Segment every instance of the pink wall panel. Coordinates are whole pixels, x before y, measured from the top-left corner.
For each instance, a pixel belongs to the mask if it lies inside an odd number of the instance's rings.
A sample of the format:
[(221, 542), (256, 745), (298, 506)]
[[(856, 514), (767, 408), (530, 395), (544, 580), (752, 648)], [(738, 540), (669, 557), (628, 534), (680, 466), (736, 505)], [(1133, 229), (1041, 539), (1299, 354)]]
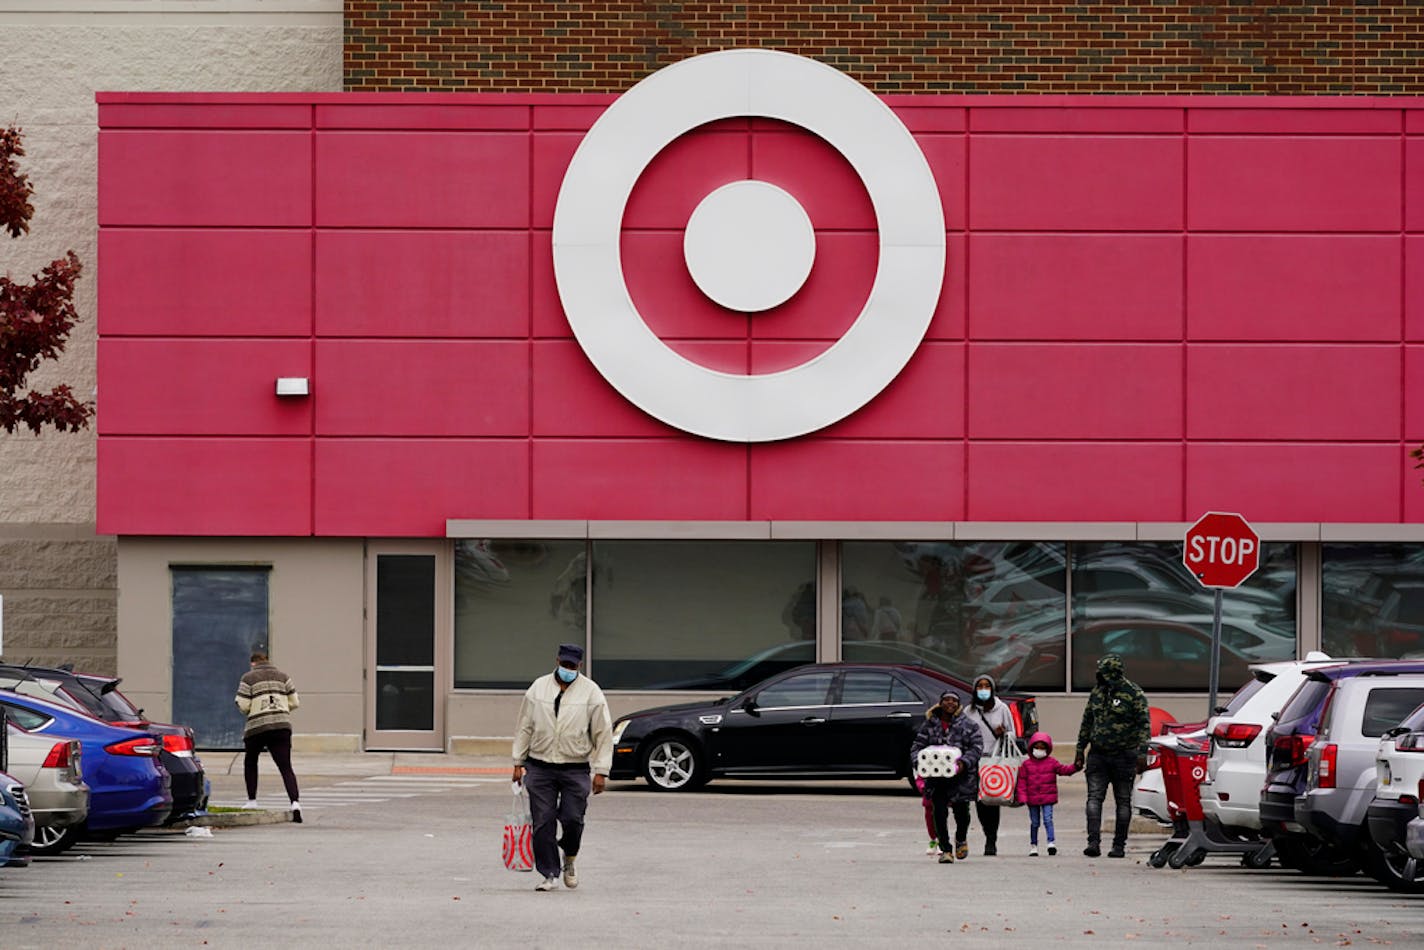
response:
[[(537, 436), (595, 436), (676, 438), (678, 431), (644, 413), (625, 399), (596, 371), (575, 341), (548, 340), (533, 343), (532, 433)], [(745, 364), (745, 344), (740, 342), (702, 344), (702, 351), (715, 347), (724, 352), (723, 360)], [(714, 365), (717, 357), (698, 361), (704, 365)], [(693, 351), (686, 354), (689, 359), (706, 354)]]
[(315, 449), (315, 534), (322, 536), (444, 537), (448, 518), (499, 519), (529, 517), (529, 448), (526, 440), (319, 439)]
[(1402, 243), (1399, 236), (1335, 235), (1192, 235), (1188, 240), (1187, 271), (1188, 337), (1206, 340), (1397, 341), (1400, 334)]
[(305, 230), (108, 229), (100, 231), (99, 332), (104, 335), (263, 336), (308, 335), (311, 331), (311, 233)]
[(98, 219), (100, 225), (289, 226), (307, 225), (311, 222), (312, 194), (311, 137), (302, 131), (208, 131), (106, 130), (99, 132), (99, 176)]
[(625, 210), (623, 226), (630, 229), (682, 229), (699, 202), (709, 193), (722, 185), (749, 177), (748, 147), (745, 133), (703, 130), (685, 134), (663, 149), (646, 168), (631, 193)]
[(1193, 345), (1187, 350), (1186, 437), (1193, 439), (1286, 440), (1340, 440), (1399, 439), (1401, 423), (1401, 355), (1398, 346), (1346, 346)]
[(537, 519), (634, 519), (745, 520), (747, 516), (747, 448), (738, 445), (680, 438), (648, 440), (537, 440), (533, 445), (532, 516)]
[(1395, 109), (1299, 108), (1272, 108), (1257, 105), (1244, 108), (1201, 108), (1187, 110), (1188, 130), (1193, 133), (1272, 134), (1397, 134), (1401, 131), (1401, 113)]
[[(495, 228), (529, 226), (529, 135), (509, 132), (382, 132), (321, 132), (316, 137), (316, 225), (327, 227), (466, 227)], [(391, 177), (394, 169), (401, 170), (398, 178)]]
[(525, 341), (440, 341), (349, 340), (316, 343), (316, 430), (318, 435), (423, 436), (525, 436), (529, 430), (529, 343)]
[(572, 330), (563, 311), (553, 270), (552, 235), (550, 231), (537, 230), (531, 233), (531, 287), (532, 333), (535, 338), (551, 337), (572, 338)]
[(1412, 341), (1424, 341), (1424, 236), (1412, 236), (1405, 237), (1404, 252), (1404, 321), (1405, 339)]
[(1411, 441), (1424, 441), (1424, 346), (1409, 346), (1405, 350), (1403, 399), (1404, 403), (1404, 439)]
[(1187, 226), (1198, 230), (1285, 231), (1397, 231), (1401, 222), (1401, 153), (1398, 137), (1229, 137), (1193, 137), (1188, 140)]
[[(1405, 169), (1404, 180), (1405, 228), (1412, 231), (1424, 231), (1424, 137), (1409, 136), (1405, 141)], [(1417, 131), (1424, 131), (1423, 122)]]
[(196, 340), (109, 338), (99, 341), (97, 418), (100, 435), (274, 435), (307, 436), (311, 433), (312, 411), (309, 397), (278, 397), (274, 390), (277, 377), (310, 377), (311, 346), (308, 340)]
[(530, 242), (528, 232), (518, 231), (317, 231), (315, 256), (316, 331), (318, 335), (453, 337), (527, 337), (530, 325)]
[(970, 344), (968, 356), (969, 402), (969, 438), (1132, 439), (1180, 438), (1182, 433), (1181, 350), (1177, 346), (1145, 344)]
[(1180, 443), (1006, 442), (970, 444), (968, 455), (968, 520), (993, 521), (1174, 521), (1183, 520), (1183, 450)]
[[(1188, 444), (1186, 466), (1186, 510), (1189, 517), (1209, 509), (1241, 513), (1250, 522), (1394, 522), (1400, 519), (1400, 456), (1397, 444), (1236, 444)], [(1343, 490), (1321, 491), (1321, 486), (1342, 486)]]
[(1175, 230), (1182, 226), (1183, 151), (1180, 137), (1023, 135), (988, 136), (975, 134), (970, 141), (969, 222), (974, 229), (1044, 230)]
[(577, 148), (583, 137), (582, 133), (542, 132), (533, 136), (532, 143), (531, 176), (531, 191), (532, 225), (537, 228), (552, 228), (557, 199), (563, 176)]
[(637, 310), (647, 325), (661, 338), (745, 339), (748, 332), (748, 315), (723, 308), (702, 294), (693, 281), (683, 256), (683, 231), (625, 231), (620, 245), (625, 284)]
[(795, 443), (772, 443), (752, 448), (752, 520), (827, 521), (852, 520), (883, 521), (954, 521), (964, 517), (963, 469), (965, 448), (959, 442), (891, 442), (887, 440), (829, 440), (812, 437)]
[(1182, 333), (1182, 238), (1174, 235), (1081, 235), (987, 234), (970, 237), (969, 271), (971, 336), (976, 339), (1073, 340), (1180, 340)]
[(1180, 133), (1184, 128), (1183, 110), (1170, 108), (1023, 107), (1019, 106), (999, 108), (990, 106), (973, 109), (970, 128), (971, 132), (1032, 132), (1048, 134), (1090, 133)]
[(751, 492), (750, 517), (754, 520), (960, 520), (964, 517), (962, 484), (963, 448), (960, 442), (923, 442), (876, 440), (831, 440), (813, 437), (791, 443), (772, 443), (751, 448)]
[(97, 531), (105, 535), (305, 536), (312, 533), (312, 447), (308, 439), (124, 438), (101, 438), (98, 449)]

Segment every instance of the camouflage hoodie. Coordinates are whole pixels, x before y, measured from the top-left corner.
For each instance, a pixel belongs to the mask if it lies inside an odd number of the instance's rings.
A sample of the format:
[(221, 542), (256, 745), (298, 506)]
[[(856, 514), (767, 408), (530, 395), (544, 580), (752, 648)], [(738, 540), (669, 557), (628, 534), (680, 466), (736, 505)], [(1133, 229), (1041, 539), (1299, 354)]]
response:
[(1147, 755), (1150, 730), (1149, 708), (1144, 692), (1137, 685), (1126, 678), (1122, 658), (1115, 654), (1107, 654), (1097, 664), (1097, 684), (1091, 691), (1083, 716), (1077, 743), (1077, 753), (1085, 753), (1090, 746), (1098, 752), (1109, 753), (1131, 752), (1138, 755)]

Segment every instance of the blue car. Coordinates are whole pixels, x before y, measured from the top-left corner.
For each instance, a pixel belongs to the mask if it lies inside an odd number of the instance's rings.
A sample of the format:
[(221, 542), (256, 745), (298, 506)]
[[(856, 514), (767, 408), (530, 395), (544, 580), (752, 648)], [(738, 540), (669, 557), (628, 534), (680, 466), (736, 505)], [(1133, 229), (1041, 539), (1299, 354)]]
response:
[(31, 733), (80, 740), (82, 780), (90, 787), (90, 808), (83, 832), (90, 836), (105, 837), (163, 824), (172, 809), (171, 778), (158, 759), (163, 738), (143, 731), (113, 726), (69, 708), (40, 699), (0, 690), (0, 706), (11, 720)]
[(28, 857), (16, 855), (30, 845), (33, 839), (34, 823), (22, 785), (6, 773), (0, 771), (0, 866), (29, 864)]

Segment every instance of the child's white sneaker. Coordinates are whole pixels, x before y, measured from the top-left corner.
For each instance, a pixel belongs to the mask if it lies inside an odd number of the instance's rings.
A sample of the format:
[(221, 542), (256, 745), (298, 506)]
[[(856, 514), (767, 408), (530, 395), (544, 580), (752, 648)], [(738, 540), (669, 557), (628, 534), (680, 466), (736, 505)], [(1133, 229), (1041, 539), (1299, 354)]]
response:
[(1029, 856), (1035, 857), (1039, 856), (1039, 851), (1037, 845), (1030, 846), (1029, 853), (1028, 851)]
[(934, 840), (930, 840), (927, 848), (926, 855), (933, 856), (937, 856), (939, 852), (938, 842)]

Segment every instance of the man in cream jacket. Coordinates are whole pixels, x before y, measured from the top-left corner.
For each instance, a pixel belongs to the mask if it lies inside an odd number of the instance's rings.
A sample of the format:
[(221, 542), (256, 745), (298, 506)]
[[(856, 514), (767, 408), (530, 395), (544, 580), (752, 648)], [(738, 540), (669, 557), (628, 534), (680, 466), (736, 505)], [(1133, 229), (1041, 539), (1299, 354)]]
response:
[[(574, 643), (559, 646), (556, 670), (535, 680), (524, 694), (513, 744), (513, 781), (522, 782), (529, 795), (535, 865), (541, 879), (535, 890), (548, 891), (557, 887), (561, 867), (564, 886), (574, 888), (578, 883), (574, 862), (579, 851), (589, 793), (602, 793), (612, 762), (612, 725), (605, 697), (595, 682), (579, 673), (585, 650)], [(562, 833), (556, 836), (556, 820)]]

